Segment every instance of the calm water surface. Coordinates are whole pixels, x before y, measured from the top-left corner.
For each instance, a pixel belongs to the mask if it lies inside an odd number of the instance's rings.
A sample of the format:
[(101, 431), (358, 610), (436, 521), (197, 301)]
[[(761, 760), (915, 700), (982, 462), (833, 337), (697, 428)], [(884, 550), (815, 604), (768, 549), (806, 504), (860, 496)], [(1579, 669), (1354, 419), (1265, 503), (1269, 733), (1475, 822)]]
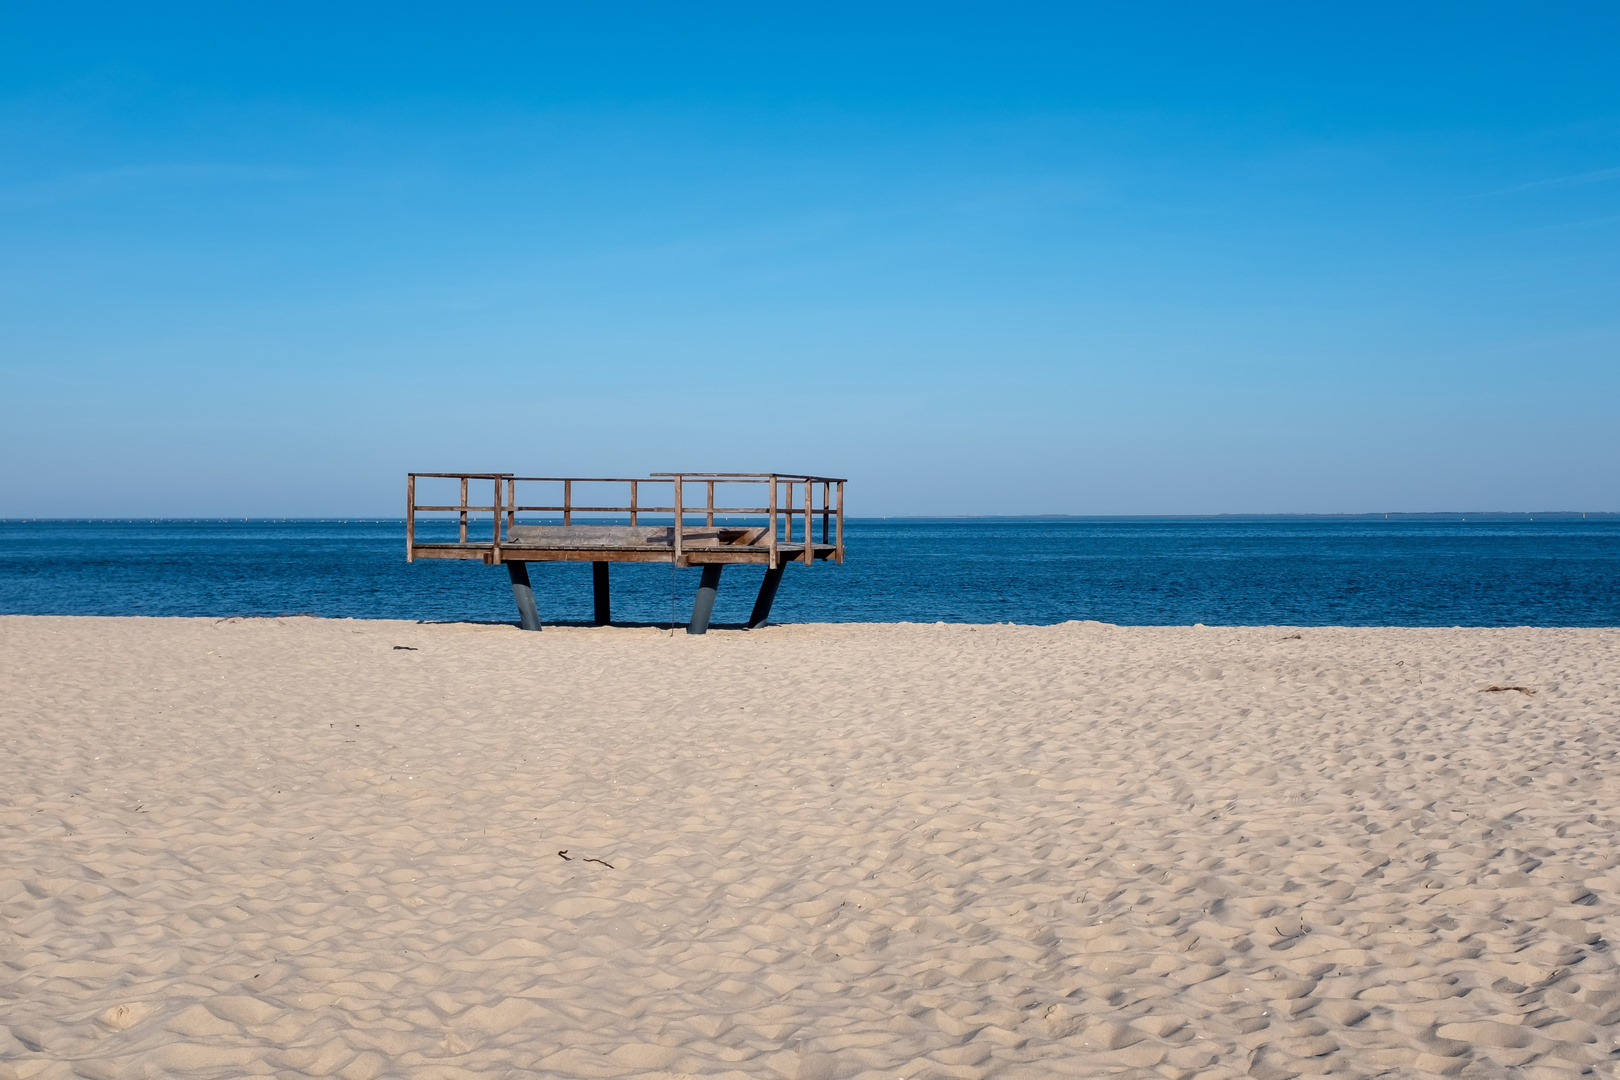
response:
[[(787, 568), (772, 621), (939, 621), (1048, 623), (1087, 618), (1122, 624), (1461, 625), (1620, 626), (1620, 517), (1479, 517), (1456, 518), (983, 519), (850, 521), (847, 563)], [(516, 622), (504, 568), (444, 561), (405, 562), (400, 521), (0, 521), (0, 613), (223, 616), (305, 613), (319, 616)], [(699, 573), (656, 565), (614, 564), (614, 618), (640, 622), (685, 621)], [(592, 614), (588, 564), (531, 564), (536, 593), (548, 622), (587, 622)], [(745, 620), (763, 569), (728, 567), (714, 616), (719, 623)]]

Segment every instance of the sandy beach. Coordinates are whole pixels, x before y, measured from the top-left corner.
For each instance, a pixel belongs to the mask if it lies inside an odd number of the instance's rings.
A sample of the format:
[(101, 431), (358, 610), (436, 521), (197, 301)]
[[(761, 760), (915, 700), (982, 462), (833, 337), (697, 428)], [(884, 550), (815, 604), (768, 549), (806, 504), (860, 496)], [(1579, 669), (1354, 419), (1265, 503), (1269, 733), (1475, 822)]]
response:
[(1354, 1075), (1612, 1077), (1620, 1039), (1620, 759), (1620, 630), (1124, 628), (1110, 626), (804, 625), (691, 637), (648, 629), (547, 629), (373, 621), (0, 617), (0, 1077), (468, 1076), (841, 1078)]

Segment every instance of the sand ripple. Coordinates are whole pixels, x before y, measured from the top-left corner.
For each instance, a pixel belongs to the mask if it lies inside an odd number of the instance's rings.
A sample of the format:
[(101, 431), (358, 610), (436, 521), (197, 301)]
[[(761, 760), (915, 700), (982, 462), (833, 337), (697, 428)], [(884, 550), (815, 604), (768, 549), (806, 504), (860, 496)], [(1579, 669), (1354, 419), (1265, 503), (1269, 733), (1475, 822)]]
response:
[(473, 1076), (963, 1077), (1613, 1076), (1620, 1026), (1620, 844), (1620, 635), (1617, 631), (899, 626), (805, 626), (692, 638), (634, 630), (545, 630), (301, 619), (227, 620), (0, 618), (0, 1077)]

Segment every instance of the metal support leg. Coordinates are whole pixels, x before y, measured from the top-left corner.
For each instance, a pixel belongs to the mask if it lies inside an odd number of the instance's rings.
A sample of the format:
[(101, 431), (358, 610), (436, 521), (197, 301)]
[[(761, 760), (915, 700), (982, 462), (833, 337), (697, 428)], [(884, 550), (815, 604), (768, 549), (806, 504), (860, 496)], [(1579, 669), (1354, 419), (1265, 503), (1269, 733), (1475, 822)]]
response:
[(748, 625), (749, 629), (757, 628), (764, 625), (768, 619), (774, 599), (785, 569), (785, 563), (775, 568), (767, 568)]
[(521, 627), (525, 630), (540, 631), (542, 628), (528, 573), (526, 561), (508, 561), (504, 563), (507, 568), (515, 601), (519, 610)]
[(697, 635), (705, 634), (709, 625), (724, 564), (704, 564), (691, 619), (686, 633)]
[(593, 562), (593, 578), (595, 621), (596, 625), (605, 626), (611, 623), (611, 613), (609, 583), (609, 572), (610, 564), (606, 562)]

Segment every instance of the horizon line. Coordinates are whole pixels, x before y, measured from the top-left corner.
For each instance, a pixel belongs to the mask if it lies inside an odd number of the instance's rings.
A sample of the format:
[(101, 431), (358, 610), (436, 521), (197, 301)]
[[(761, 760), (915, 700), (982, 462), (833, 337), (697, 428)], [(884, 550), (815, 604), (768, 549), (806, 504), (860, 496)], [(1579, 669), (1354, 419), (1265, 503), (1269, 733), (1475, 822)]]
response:
[[(1243, 511), (1178, 514), (1077, 514), (1073, 513), (977, 514), (922, 514), (848, 515), (847, 521), (1104, 521), (1260, 519), (1364, 519), (1373, 520), (1463, 518), (1531, 518), (1540, 517), (1574, 519), (1620, 517), (1620, 511), (1541, 510), (1521, 511), (1493, 510), (1438, 510), (1432, 511), (1251, 512)], [(0, 517), (0, 524), (47, 523), (231, 523), (235, 522), (404, 523), (406, 518), (352, 514), (348, 515), (275, 515), (253, 516), (217, 515), (188, 515), (34, 516)], [(704, 507), (688, 508), (688, 515), (703, 513)], [(765, 515), (733, 514), (727, 518), (760, 517)], [(469, 515), (469, 520), (491, 520), (483, 515)], [(453, 520), (446, 518), (418, 518), (422, 521)], [(590, 517), (625, 516), (604, 514)]]

